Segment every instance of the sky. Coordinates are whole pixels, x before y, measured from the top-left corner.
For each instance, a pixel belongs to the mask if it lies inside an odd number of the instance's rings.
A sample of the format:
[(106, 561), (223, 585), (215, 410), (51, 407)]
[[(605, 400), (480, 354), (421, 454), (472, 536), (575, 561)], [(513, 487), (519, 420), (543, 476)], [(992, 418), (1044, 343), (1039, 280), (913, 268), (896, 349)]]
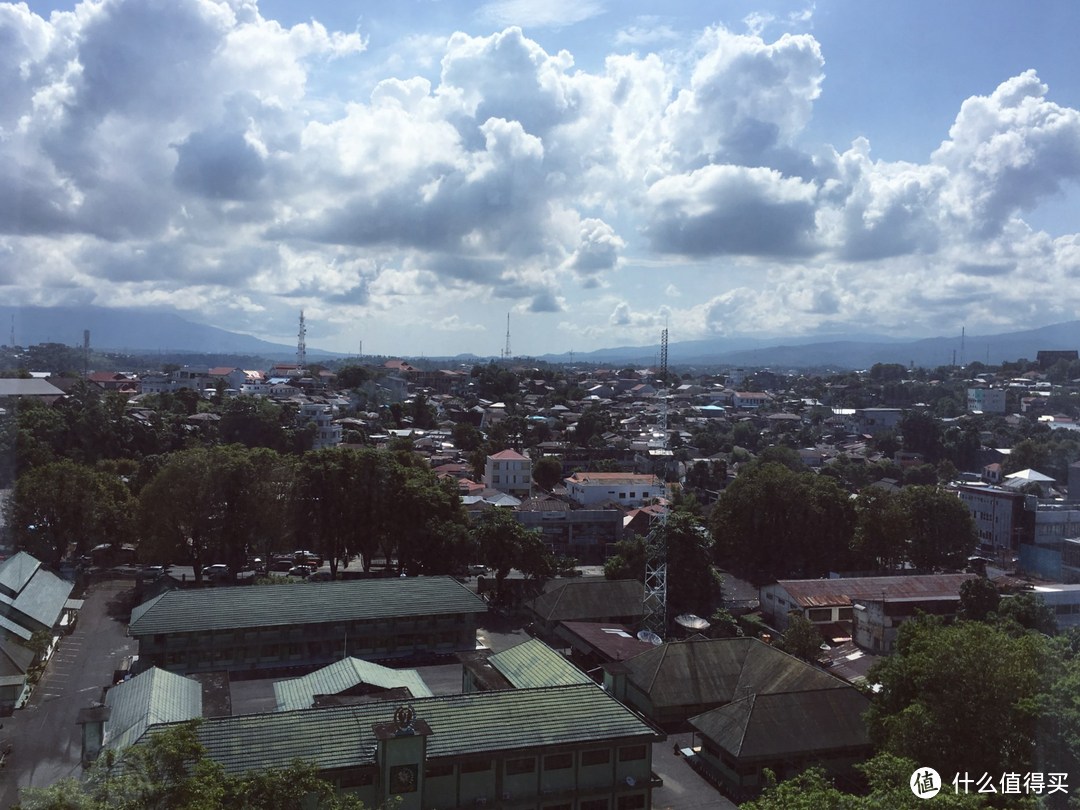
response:
[(308, 346), (348, 353), (430, 356), (502, 353), (509, 319), (511, 353), (521, 356), (657, 343), (665, 326), (672, 342), (731, 336), (875, 334), (896, 337), (998, 333), (1076, 319), (1080, 306), (1080, 60), (1074, 55), (1080, 5), (1070, 0), (941, 0), (799, 2), (591, 0), (401, 0), (393, 4), (344, 0), (63, 0), (0, 5), (0, 302), (11, 305), (93, 305), (157, 310), (279, 342), (295, 343), (300, 311), (306, 316)]

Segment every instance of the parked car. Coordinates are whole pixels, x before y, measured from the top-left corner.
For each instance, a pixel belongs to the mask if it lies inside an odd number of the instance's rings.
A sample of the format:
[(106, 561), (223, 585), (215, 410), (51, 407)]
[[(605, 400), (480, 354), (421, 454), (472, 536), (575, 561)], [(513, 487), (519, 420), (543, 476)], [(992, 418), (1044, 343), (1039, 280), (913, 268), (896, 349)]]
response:
[(268, 566), (268, 572), (281, 573), (288, 572), (295, 564), (291, 557), (275, 557)]
[(293, 553), (293, 560), (295, 564), (311, 565), (314, 569), (322, 566), (323, 561), (320, 555), (308, 550), (298, 550)]
[(296, 565), (289, 569), (288, 574), (290, 576), (297, 576), (305, 579), (310, 576), (313, 570), (311, 566), (300, 564), (302, 565)]
[(229, 569), (227, 565), (223, 564), (213, 564), (204, 567), (202, 572), (204, 577), (211, 579), (221, 579), (229, 577)]

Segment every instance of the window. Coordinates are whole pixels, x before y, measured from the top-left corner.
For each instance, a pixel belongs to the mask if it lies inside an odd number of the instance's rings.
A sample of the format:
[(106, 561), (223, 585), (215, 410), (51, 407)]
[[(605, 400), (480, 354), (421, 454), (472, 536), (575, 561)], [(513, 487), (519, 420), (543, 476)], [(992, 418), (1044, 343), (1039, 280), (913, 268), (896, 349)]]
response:
[(573, 764), (573, 754), (569, 752), (557, 754), (549, 755), (544, 758), (544, 770), (555, 770), (571, 768)]
[(517, 775), (534, 773), (536, 768), (536, 761), (535, 757), (529, 757), (525, 758), (508, 759), (505, 764), (505, 771), (507, 775)]
[(453, 764), (447, 763), (428, 763), (425, 767), (425, 778), (438, 778), (452, 775), (454, 770)]
[(844, 608), (840, 608), (839, 617), (840, 615), (840, 621), (851, 620), (851, 608), (846, 607)]
[(626, 795), (618, 797), (616, 805), (617, 810), (642, 810), (645, 806), (645, 796), (642, 794)]
[(832, 620), (832, 608), (812, 608), (807, 611), (807, 618), (812, 622), (828, 622)]
[(636, 493), (635, 491), (631, 491), (630, 494), (630, 498), (634, 498), (636, 497)]
[(629, 761), (642, 760), (646, 758), (646, 745), (635, 745), (633, 746), (626, 746), (619, 749), (619, 761), (624, 762)]
[(602, 798), (598, 799), (582, 800), (579, 805), (579, 810), (608, 810), (609, 806), (609, 800), (606, 798)]
[(581, 756), (581, 764), (584, 766), (609, 764), (611, 760), (611, 753), (610, 749), (605, 748), (603, 749), (596, 749), (584, 751)]
[(460, 770), (462, 774), (469, 773), (476, 773), (490, 770), (491, 766), (491, 761), (486, 759), (474, 759), (461, 763)]

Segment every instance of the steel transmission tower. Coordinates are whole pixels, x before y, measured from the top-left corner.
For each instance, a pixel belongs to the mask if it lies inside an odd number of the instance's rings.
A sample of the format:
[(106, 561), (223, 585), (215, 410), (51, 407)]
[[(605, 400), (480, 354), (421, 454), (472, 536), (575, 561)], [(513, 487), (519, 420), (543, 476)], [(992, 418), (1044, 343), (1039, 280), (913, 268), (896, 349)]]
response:
[(507, 316), (507, 326), (505, 340), (505, 345), (502, 354), (503, 360), (508, 361), (511, 359), (510, 325), (510, 314), (508, 311)]
[[(646, 555), (643, 609), (644, 616), (643, 620), (644, 628), (662, 638), (667, 635), (667, 513), (666, 508), (654, 521), (646, 540)], [(657, 431), (664, 449), (668, 444), (667, 425), (668, 328), (662, 330), (658, 397), (660, 401)]]
[(298, 372), (306, 368), (306, 328), (303, 310), (300, 313), (297, 350), (297, 360)]

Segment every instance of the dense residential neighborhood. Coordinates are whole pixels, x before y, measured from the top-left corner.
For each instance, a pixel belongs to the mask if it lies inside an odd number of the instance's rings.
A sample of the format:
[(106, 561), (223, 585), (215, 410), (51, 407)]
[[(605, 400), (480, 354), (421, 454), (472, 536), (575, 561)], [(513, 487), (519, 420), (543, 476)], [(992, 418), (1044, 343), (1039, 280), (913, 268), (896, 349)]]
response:
[[(5, 743), (4, 803), (44, 808), (48, 792), (85, 790), (116, 757), (155, 763), (183, 739), (233, 783), (305, 762), (304, 792), (368, 806), (554, 808), (581, 810), (781, 804), (786, 783), (865, 797), (903, 786), (917, 764), (942, 772), (1072, 772), (1080, 760), (1080, 722), (1072, 706), (1080, 653), (1080, 359), (1062, 350), (992, 368), (979, 363), (931, 370), (879, 364), (863, 372), (551, 366), (507, 359), (468, 366), (382, 357), (313, 363), (79, 370), (76, 357), (57, 347), (3, 348), (0, 406), (4, 558), (0, 567), (0, 704), (8, 731), (63, 707), (48, 731), (69, 759), (51, 760), (45, 782), (14, 733)], [(980, 680), (979, 700), (959, 703), (949, 697), (963, 677)]]

